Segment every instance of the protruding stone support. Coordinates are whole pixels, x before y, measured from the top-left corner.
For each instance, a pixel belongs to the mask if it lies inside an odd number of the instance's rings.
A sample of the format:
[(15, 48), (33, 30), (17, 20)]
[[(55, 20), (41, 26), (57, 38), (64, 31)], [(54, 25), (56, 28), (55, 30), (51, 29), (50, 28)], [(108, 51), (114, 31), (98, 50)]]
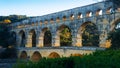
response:
[(58, 36), (53, 36), (52, 39), (52, 46), (55, 47), (60, 47), (60, 37)]
[(44, 33), (41, 33), (38, 39), (38, 43), (37, 47), (43, 47), (44, 45)]
[(106, 48), (110, 48), (111, 44), (111, 40), (102, 40), (104, 41), (100, 41), (100, 47)]
[(41, 35), (41, 37), (39, 37), (39, 42), (38, 47), (43, 47), (44, 45), (44, 41), (43, 43), (44, 39)]
[(27, 40), (26, 48), (27, 47), (32, 47), (32, 34), (29, 34)]
[(98, 47), (109, 48), (111, 45), (111, 40), (107, 40), (107, 34), (101, 34), (100, 37), (100, 41), (99, 45), (101, 46)]
[(36, 47), (40, 47), (39, 44), (39, 40), (40, 42), (39, 37), (39, 32), (36, 37)]
[(72, 46), (82, 47), (82, 38), (80, 34), (75, 30), (73, 30), (72, 33)]
[(52, 46), (55, 47), (60, 47), (60, 32), (58, 30), (57, 33), (53, 32), (52, 35)]
[(82, 47), (82, 36), (81, 36), (78, 34), (77, 33), (76, 42), (75, 46), (80, 47)]

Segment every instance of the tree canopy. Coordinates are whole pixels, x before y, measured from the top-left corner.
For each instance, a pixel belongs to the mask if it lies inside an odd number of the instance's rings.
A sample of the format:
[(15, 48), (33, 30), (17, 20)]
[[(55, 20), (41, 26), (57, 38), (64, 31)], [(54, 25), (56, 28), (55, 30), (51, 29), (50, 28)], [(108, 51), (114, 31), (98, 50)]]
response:
[(21, 21), (28, 18), (29, 17), (27, 17), (24, 15), (11, 15), (9, 16), (0, 16), (0, 23), (13, 23)]

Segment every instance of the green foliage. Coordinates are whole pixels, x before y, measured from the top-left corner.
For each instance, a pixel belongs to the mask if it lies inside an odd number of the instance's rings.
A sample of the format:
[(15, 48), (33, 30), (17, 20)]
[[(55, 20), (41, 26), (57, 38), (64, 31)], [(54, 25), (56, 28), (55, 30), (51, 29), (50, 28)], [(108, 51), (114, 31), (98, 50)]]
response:
[(64, 27), (61, 31), (60, 38), (60, 42), (61, 46), (70, 46), (72, 42), (72, 37), (70, 29), (66, 26), (64, 26)]
[(120, 58), (119, 60), (120, 54), (120, 50), (108, 50), (104, 51), (97, 51), (92, 54), (88, 55), (84, 55), (83, 57), (72, 57), (64, 58), (66, 57), (60, 58), (51, 59), (45, 58), (41, 59), (40, 61), (36, 63), (28, 62), (24, 62), (20, 63), (20, 62), (16, 64), (13, 68), (120, 68)]
[(70, 46), (72, 42), (72, 37), (70, 29), (66, 26), (64, 26), (61, 31), (60, 38), (60, 42), (61, 46)]
[(109, 33), (108, 39), (110, 39), (112, 44), (111, 47), (111, 48), (116, 49), (120, 48), (120, 29), (118, 29), (114, 30), (114, 31)]
[(10, 22), (13, 23), (21, 21), (25, 19), (26, 19), (28, 18), (24, 15), (12, 15), (8, 16), (0, 16), (0, 23), (5, 23), (5, 19), (6, 20), (12, 21)]

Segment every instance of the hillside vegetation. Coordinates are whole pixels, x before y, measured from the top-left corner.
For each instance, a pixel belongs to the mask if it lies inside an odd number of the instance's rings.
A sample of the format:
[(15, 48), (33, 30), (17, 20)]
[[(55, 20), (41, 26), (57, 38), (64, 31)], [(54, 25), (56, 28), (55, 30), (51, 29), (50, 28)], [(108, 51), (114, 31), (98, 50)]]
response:
[(0, 23), (13, 23), (21, 21), (28, 18), (28, 17), (25, 16), (27, 15), (11, 15), (9, 16), (0, 16)]

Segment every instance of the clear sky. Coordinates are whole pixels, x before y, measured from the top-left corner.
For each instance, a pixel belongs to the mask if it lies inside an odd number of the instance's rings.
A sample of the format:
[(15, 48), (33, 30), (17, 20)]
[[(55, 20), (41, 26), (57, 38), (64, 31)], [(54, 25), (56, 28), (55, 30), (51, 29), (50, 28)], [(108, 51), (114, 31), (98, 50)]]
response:
[(5, 16), (15, 14), (20, 15), (35, 16), (39, 16), (47, 14), (56, 12), (65, 10), (73, 8), (82, 6), (94, 3), (98, 1), (102, 1), (100, 0), (0, 0), (0, 16), (4, 16), (3, 15)]

